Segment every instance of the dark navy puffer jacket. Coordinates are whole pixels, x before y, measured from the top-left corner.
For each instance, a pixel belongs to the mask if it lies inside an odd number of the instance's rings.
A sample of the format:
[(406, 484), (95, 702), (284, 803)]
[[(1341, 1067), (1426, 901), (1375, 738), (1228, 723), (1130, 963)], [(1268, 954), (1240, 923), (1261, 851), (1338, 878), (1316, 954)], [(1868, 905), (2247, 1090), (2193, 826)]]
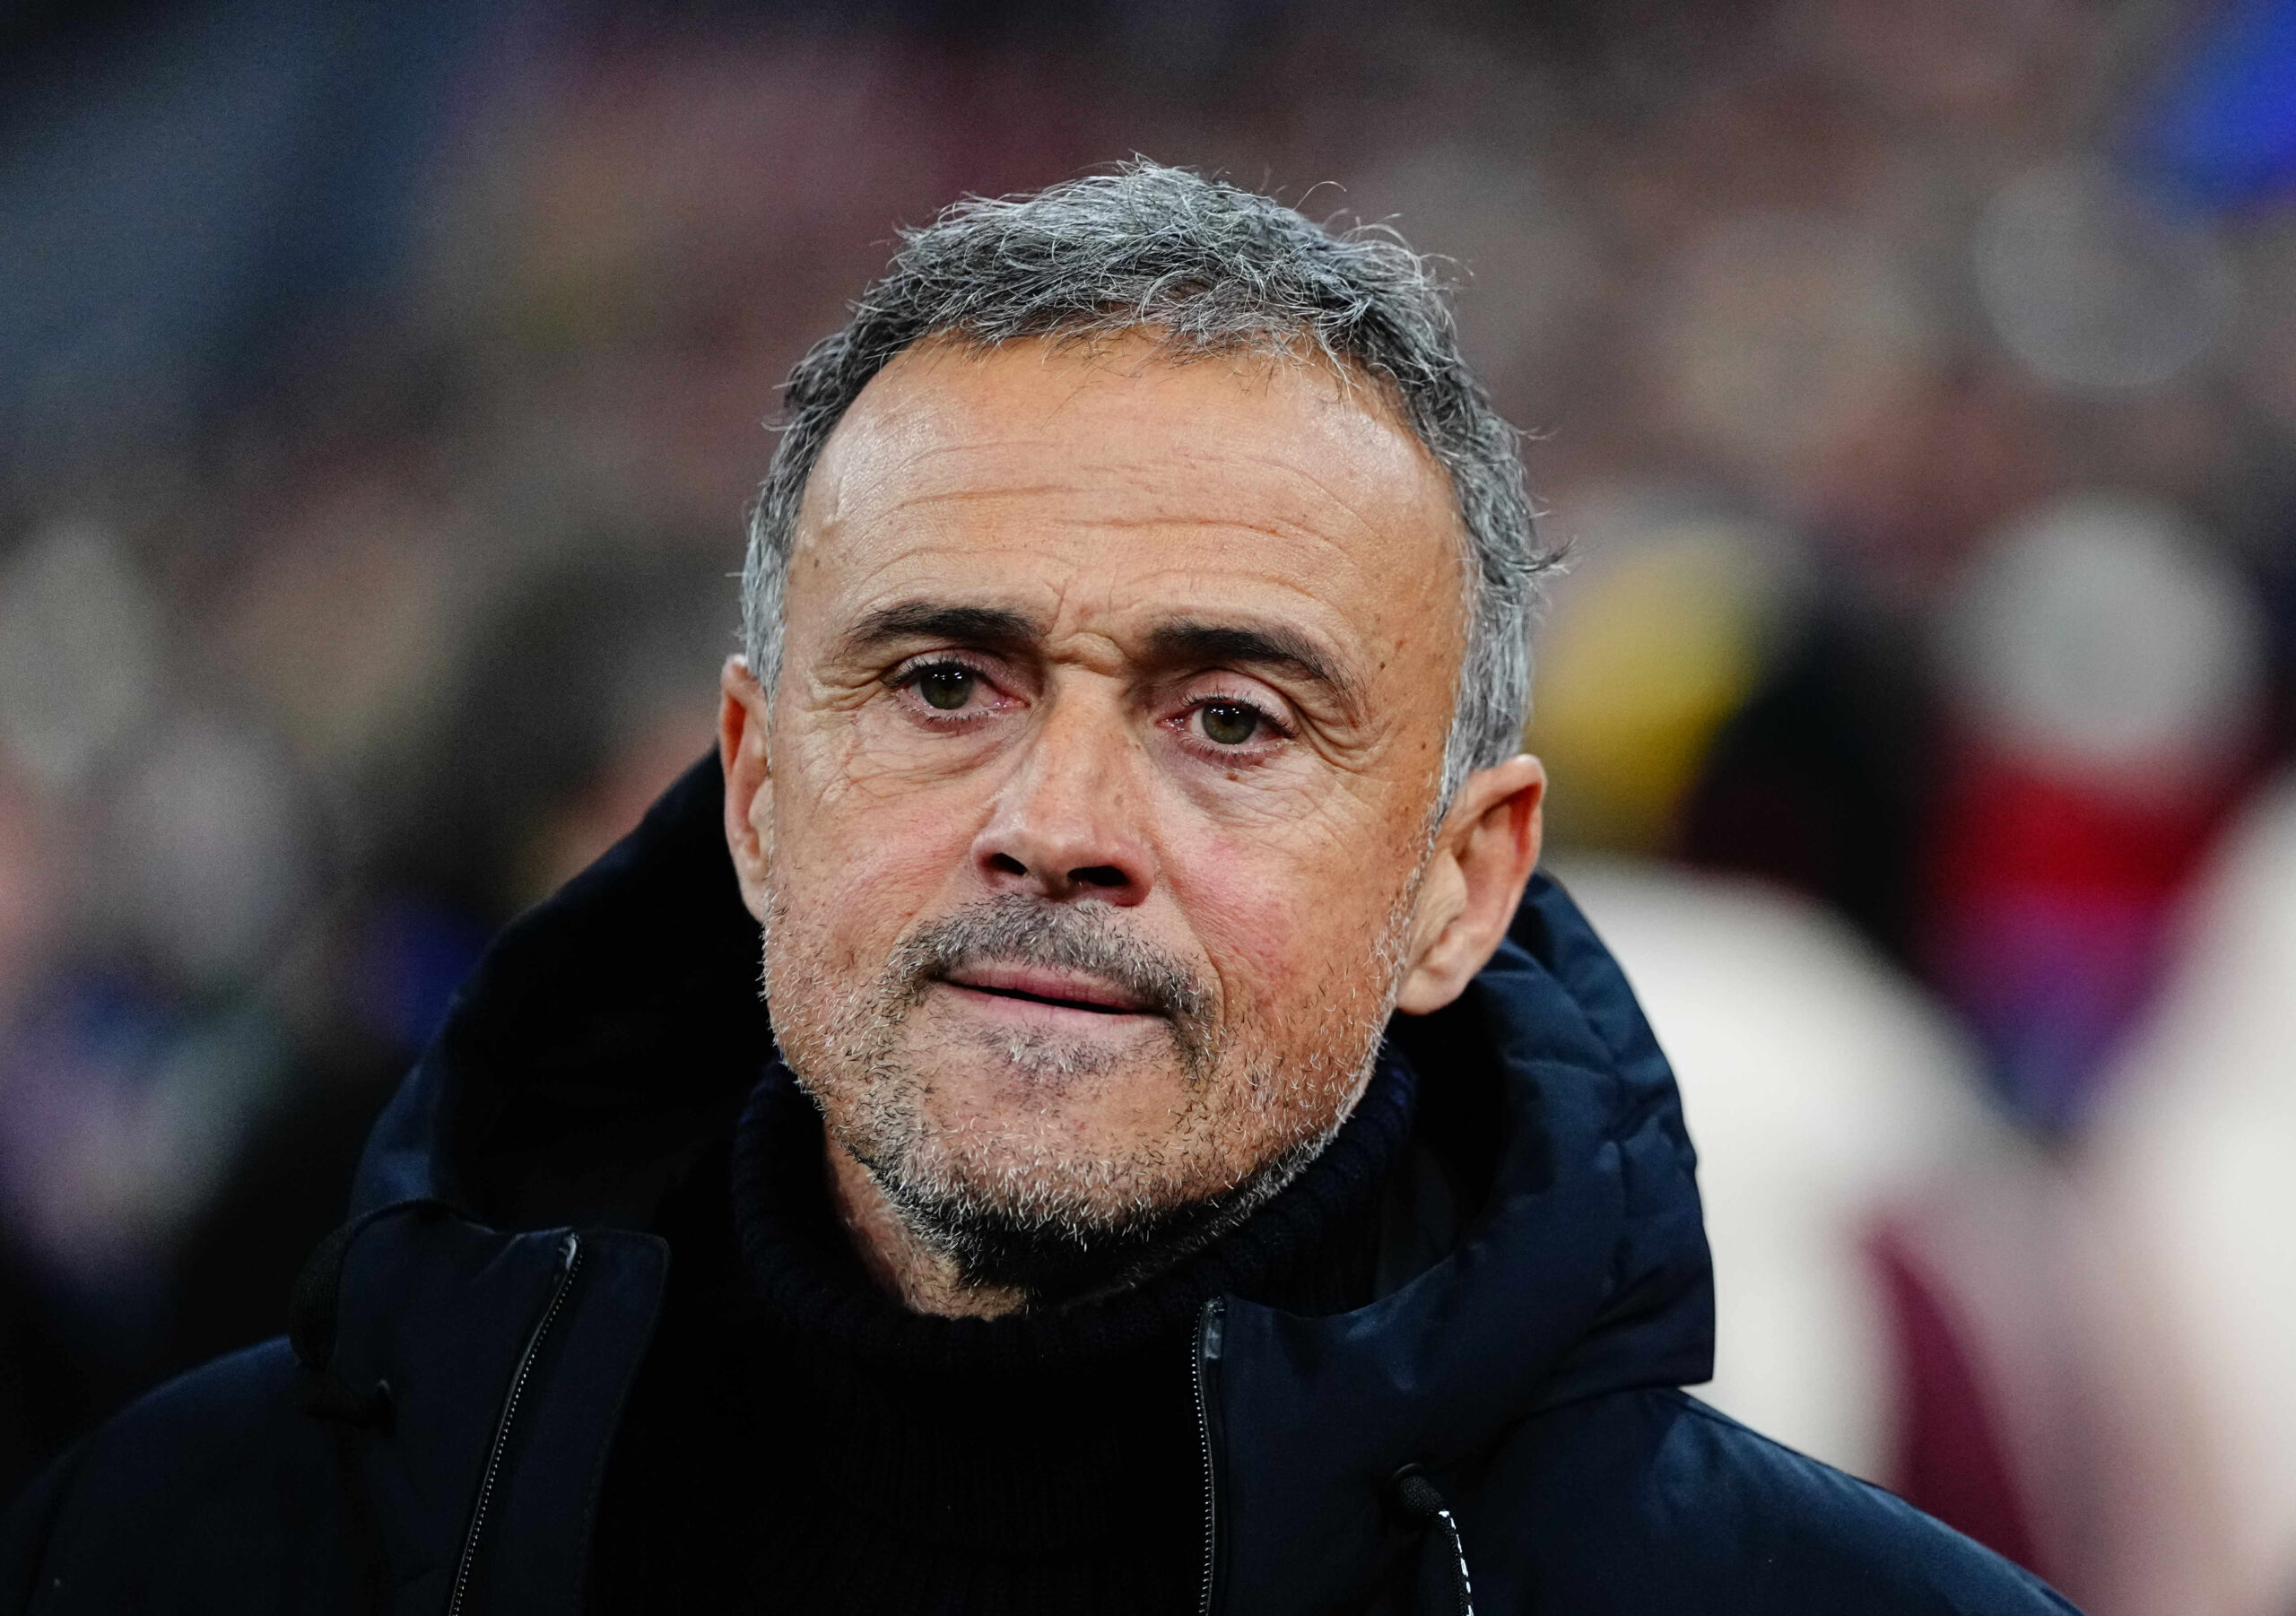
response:
[[(729, 1128), (770, 1046), (754, 986), (757, 929), (741, 907), (721, 838), (718, 769), (705, 760), (613, 853), (507, 932), (463, 989), (443, 1032), (378, 1125), (353, 1189), (352, 1216), (305, 1271), (290, 1333), (162, 1387), (84, 1439), (15, 1504), (0, 1535), (0, 1612), (577, 1612), (602, 1476), (662, 1298), (671, 1252), (648, 1224), (665, 1191)], [(1397, 1204), (1426, 1247), (1370, 1306), (1340, 1316), (1297, 1317), (1231, 1298), (1207, 1305), (1194, 1342), (1207, 1489), (1204, 1609), (1239, 1616), (1359, 1611), (1596, 1613), (1774, 1612), (2064, 1612), (2071, 1608), (2028, 1576), (1891, 1496), (1736, 1426), (1678, 1390), (1709, 1373), (1713, 1299), (1691, 1152), (1672, 1076), (1619, 970), (1558, 885), (1537, 880), (1506, 944), (1457, 1006), (1396, 1028), (1423, 1082), (1421, 1134)]]

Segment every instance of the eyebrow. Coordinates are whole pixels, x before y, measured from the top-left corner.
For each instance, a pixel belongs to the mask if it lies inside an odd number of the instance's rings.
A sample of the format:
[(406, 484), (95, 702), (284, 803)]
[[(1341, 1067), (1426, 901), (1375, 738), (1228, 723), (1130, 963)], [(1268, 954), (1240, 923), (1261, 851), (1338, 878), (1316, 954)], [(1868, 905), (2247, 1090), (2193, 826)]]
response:
[(1167, 664), (1239, 664), (1283, 669), (1319, 686), (1348, 706), (1361, 708), (1361, 691), (1355, 681), (1340, 670), (1327, 653), (1309, 636), (1277, 623), (1240, 624), (1181, 618), (1158, 626), (1148, 636), (1147, 647), (1153, 659)]
[(896, 640), (934, 638), (1009, 652), (1033, 644), (1039, 636), (1039, 625), (1024, 613), (1005, 608), (943, 604), (928, 602), (909, 602), (888, 606), (869, 613), (838, 638), (837, 651), (848, 657)]

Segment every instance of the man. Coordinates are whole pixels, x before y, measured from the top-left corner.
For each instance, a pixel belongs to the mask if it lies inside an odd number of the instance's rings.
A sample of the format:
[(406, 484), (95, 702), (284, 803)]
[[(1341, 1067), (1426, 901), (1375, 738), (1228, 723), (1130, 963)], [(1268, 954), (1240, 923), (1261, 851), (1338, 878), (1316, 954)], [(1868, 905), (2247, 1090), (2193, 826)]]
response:
[(1675, 1390), (1708, 1374), (1712, 1305), (1689, 1148), (1668, 1073), (1614, 965), (1536, 863), (1542, 774), (1518, 749), (1539, 552), (1512, 438), (1463, 365), (1424, 266), (1392, 239), (1328, 234), (1267, 199), (1144, 163), (1013, 202), (963, 204), (912, 237), (848, 326), (801, 362), (751, 539), (744, 656), (725, 670), (719, 745), (616, 850), (504, 934), (375, 1134), (344, 1225), (305, 1273), (291, 1334), (167, 1387), (88, 1440), (17, 1507), (5, 1554), (8, 1597), (32, 1609), (950, 1612), (2064, 1611), (2031, 1578), (1877, 1490), (1763, 1441)]

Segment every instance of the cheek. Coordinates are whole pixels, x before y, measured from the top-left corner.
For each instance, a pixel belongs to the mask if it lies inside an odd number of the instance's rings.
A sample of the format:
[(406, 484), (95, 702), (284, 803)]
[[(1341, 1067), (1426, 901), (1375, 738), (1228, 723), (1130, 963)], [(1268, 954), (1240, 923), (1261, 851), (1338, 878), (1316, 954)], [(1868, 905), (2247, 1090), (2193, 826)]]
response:
[(1264, 838), (1239, 836), (1208, 847), (1195, 874), (1173, 882), (1174, 894), (1222, 982), (1223, 1001), (1245, 1017), (1260, 1020), (1321, 1019), (1334, 1000), (1372, 980), (1374, 947), (1384, 934), (1403, 881), (1405, 853), (1364, 838), (1347, 845), (1318, 838), (1297, 846), (1279, 846)]
[(881, 966), (892, 941), (920, 914), (932, 909), (966, 865), (978, 820), (977, 804), (952, 800), (952, 793), (881, 787), (838, 777), (823, 790), (796, 769), (776, 795), (770, 884), (793, 918), (803, 917), (809, 932), (840, 938), (861, 958)]

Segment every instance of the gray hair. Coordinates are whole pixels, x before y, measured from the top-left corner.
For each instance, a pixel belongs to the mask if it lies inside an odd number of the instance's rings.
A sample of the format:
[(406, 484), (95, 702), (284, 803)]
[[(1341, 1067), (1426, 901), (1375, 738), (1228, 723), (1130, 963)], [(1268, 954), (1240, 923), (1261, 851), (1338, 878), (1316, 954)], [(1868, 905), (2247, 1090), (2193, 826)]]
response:
[(817, 343), (796, 366), (787, 384), (781, 438), (752, 512), (744, 580), (744, 638), (750, 669), (769, 691), (780, 673), (785, 583), (804, 487), (831, 431), (870, 380), (901, 352), (943, 334), (984, 348), (1030, 336), (1090, 336), (1144, 329), (1181, 356), (1245, 350), (1291, 354), (1306, 342), (1347, 377), (1363, 377), (1388, 391), (1418, 439), (1448, 473), (1465, 543), (1466, 638), (1438, 802), (1447, 807), (1468, 773), (1503, 760), (1517, 750), (1530, 694), (1530, 632), (1544, 576), (1558, 559), (1539, 544), (1515, 433), (1461, 358), (1445, 290), (1424, 260), (1385, 227), (1321, 228), (1277, 201), (1190, 171), (1140, 161), (1014, 199), (965, 198), (923, 228), (906, 231), (887, 273), (862, 296), (847, 327)]

